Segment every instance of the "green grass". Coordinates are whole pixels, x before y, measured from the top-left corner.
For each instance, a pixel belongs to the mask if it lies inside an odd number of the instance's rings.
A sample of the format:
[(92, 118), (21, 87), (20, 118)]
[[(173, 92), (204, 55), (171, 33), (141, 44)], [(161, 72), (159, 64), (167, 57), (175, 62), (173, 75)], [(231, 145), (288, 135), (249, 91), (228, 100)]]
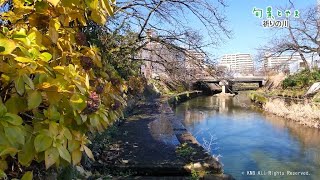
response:
[(248, 95), (251, 100), (257, 103), (259, 103), (263, 104), (267, 102), (267, 96), (266, 98), (264, 94), (259, 92), (253, 92), (255, 91), (251, 92), (248, 94)]
[(185, 143), (181, 144), (176, 150), (176, 152), (179, 156), (183, 157), (188, 158), (193, 154), (194, 150), (195, 149), (189, 146), (188, 145), (187, 143)]

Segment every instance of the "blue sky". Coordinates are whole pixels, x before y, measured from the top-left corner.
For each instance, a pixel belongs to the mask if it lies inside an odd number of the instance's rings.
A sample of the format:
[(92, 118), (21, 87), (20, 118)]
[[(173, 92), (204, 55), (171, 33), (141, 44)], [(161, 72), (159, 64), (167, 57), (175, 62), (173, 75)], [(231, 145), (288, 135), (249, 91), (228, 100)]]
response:
[[(274, 15), (276, 15), (277, 8), (289, 7), (289, 0), (226, 0), (228, 6), (225, 10), (225, 13), (227, 13), (228, 23), (229, 28), (233, 31), (233, 35), (232, 39), (227, 40), (220, 45), (218, 49), (210, 48), (207, 49), (209, 52), (215, 55), (215, 57), (219, 57), (227, 53), (250, 53), (254, 56), (256, 53), (256, 48), (260, 47), (270, 41), (274, 34), (274, 31), (262, 27), (261, 24), (262, 19), (256, 17), (251, 13), (254, 7), (265, 9), (269, 6), (272, 6)], [(317, 0), (290, 0), (294, 3), (295, 9), (299, 10), (302, 15), (304, 9), (316, 5)], [(266, 16), (265, 11), (263, 16)]]

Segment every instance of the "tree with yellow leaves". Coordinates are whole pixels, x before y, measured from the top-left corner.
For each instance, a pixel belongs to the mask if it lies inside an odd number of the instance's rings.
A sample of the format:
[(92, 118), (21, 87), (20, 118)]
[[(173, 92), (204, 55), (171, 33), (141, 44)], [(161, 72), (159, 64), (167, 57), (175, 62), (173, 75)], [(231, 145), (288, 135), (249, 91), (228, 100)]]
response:
[[(0, 178), (5, 177), (8, 166), (19, 169), (12, 161), (18, 162), (19, 166), (29, 166), (34, 160), (38, 162), (44, 161), (47, 169), (53, 165), (71, 164), (79, 164), (83, 151), (92, 159), (94, 159), (92, 152), (86, 145), (90, 142), (87, 136), (88, 132), (102, 131), (117, 118), (121, 116), (123, 107), (125, 103), (124, 99), (126, 88), (122, 79), (118, 77), (112, 77), (115, 73), (107, 71), (105, 62), (101, 61), (101, 54), (98, 48), (91, 44), (80, 30), (92, 21), (101, 25), (105, 25), (108, 16), (113, 15), (113, 9), (115, 5), (115, 0), (1, 0), (0, 5), (4, 11), (0, 15), (0, 106)], [(27, 179), (32, 178), (32, 172), (28, 172), (22, 177)], [(117, 83), (110, 82), (113, 78), (118, 78)]]

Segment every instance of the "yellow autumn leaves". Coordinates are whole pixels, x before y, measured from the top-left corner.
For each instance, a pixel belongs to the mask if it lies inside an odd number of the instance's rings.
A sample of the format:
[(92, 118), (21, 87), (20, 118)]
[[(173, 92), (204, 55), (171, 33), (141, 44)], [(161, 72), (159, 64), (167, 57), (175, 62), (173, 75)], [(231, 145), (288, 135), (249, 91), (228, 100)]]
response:
[[(83, 153), (94, 159), (92, 152), (86, 145), (89, 141), (86, 135), (87, 131), (102, 131), (113, 121), (121, 115), (121, 108), (114, 110), (111, 106), (112, 101), (122, 101), (123, 90), (118, 89), (122, 84), (113, 84), (107, 79), (106, 72), (101, 70), (103, 66), (99, 49), (88, 43), (79, 41), (76, 36), (81, 33), (80, 28), (87, 25), (91, 20), (101, 25), (105, 25), (108, 16), (113, 15), (115, 0), (12, 0), (13, 8), (1, 13), (0, 18), (4, 25), (0, 30), (0, 74), (1, 90), (5, 89), (0, 100), (0, 179), (5, 176), (4, 172), (8, 167), (6, 160), (8, 156), (16, 157), (22, 166), (28, 166), (34, 160), (45, 162), (46, 168), (63, 163), (69, 163), (76, 164), (80, 162)], [(96, 81), (100, 77), (98, 85), (103, 87), (100, 95), (102, 100), (93, 102), (98, 102), (97, 107), (91, 114), (83, 114), (83, 109), (87, 108), (90, 96), (96, 88), (89, 83)], [(80, 62), (81, 58), (86, 59), (91, 66), (85, 70)], [(27, 172), (22, 179), (32, 179), (32, 172)], [(5, 4), (8, 0), (0, 0), (0, 6)], [(86, 42), (86, 39), (79, 39)]]

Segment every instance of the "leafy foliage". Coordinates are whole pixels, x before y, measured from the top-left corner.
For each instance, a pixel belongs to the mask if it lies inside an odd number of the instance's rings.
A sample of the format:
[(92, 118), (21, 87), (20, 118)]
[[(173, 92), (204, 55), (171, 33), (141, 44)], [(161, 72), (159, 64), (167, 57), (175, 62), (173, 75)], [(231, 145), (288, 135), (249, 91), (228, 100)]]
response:
[[(87, 136), (88, 132), (102, 131), (122, 114), (122, 109), (125, 104), (124, 97), (127, 88), (117, 71), (111, 68), (107, 61), (102, 61), (100, 50), (83, 35), (82, 28), (93, 22), (100, 25), (104, 25), (106, 21), (106, 15), (112, 15), (115, 0), (13, 0), (9, 10), (0, 14), (2, 25), (0, 33), (0, 97), (0, 177), (8, 167), (7, 160), (9, 156), (16, 157), (22, 166), (29, 166), (33, 160), (40, 162), (44, 161), (47, 169), (52, 166), (70, 163), (79, 164), (83, 151), (92, 159), (94, 159), (91, 150), (86, 146), (90, 142)], [(29, 173), (24, 176), (27, 180), (33, 175)], [(7, 1), (1, 0), (0, 5), (4, 5)]]
[(179, 156), (187, 158), (191, 158), (190, 157), (194, 152), (195, 151), (194, 148), (193, 148), (186, 143), (184, 143), (180, 145), (176, 150), (176, 152)]
[(292, 87), (296, 86), (297, 84), (295, 80), (291, 77), (286, 78), (282, 83), (283, 87), (283, 88)]
[(310, 71), (312, 72), (305, 70), (300, 72), (296, 74), (288, 76), (282, 83), (282, 87), (285, 89), (290, 88), (294, 88), (298, 89), (307, 87), (318, 81), (320, 81), (320, 70), (314, 69), (316, 70)]
[(131, 76), (128, 80), (128, 84), (129, 88), (128, 90), (130, 93), (131, 94), (142, 94), (144, 91), (144, 89), (147, 85), (147, 80), (144, 78)]
[(138, 35), (130, 30), (130, 28), (125, 27), (121, 27), (121, 31), (117, 30), (112, 31), (104, 27), (101, 27), (94, 24), (83, 29), (83, 30), (87, 38), (91, 39), (91, 42), (101, 49), (101, 51), (104, 55), (101, 60), (108, 63), (110, 69), (117, 71), (119, 76), (120, 76), (127, 80), (133, 76), (138, 76), (139, 72), (142, 61), (136, 60), (135, 57), (142, 43), (137, 39)]

